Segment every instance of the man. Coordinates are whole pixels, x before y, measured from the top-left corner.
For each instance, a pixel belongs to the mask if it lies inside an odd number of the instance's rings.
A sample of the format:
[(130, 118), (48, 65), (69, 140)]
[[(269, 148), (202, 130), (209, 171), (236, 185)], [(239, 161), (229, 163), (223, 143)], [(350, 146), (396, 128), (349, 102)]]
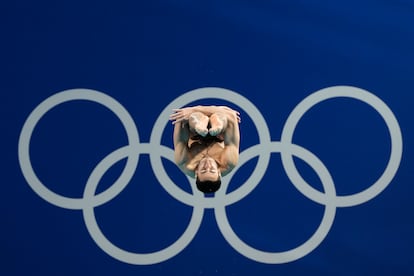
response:
[(221, 184), (221, 176), (225, 176), (236, 166), (239, 156), (239, 148), (240, 136), (239, 131), (240, 113), (226, 106), (192, 106), (173, 110), (173, 114), (170, 117), (174, 125), (174, 134), (173, 134), (175, 153), (175, 162), (184, 173), (196, 179), (197, 188), (204, 193), (212, 193), (218, 190)]

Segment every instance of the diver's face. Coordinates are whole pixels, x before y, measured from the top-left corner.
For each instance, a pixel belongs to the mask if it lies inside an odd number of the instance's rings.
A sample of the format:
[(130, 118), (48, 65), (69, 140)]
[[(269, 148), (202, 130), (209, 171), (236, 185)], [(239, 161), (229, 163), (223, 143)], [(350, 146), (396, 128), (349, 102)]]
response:
[(219, 179), (220, 173), (218, 166), (216, 162), (213, 158), (209, 157), (204, 157), (206, 158), (201, 159), (196, 171), (197, 178), (201, 181), (215, 181)]

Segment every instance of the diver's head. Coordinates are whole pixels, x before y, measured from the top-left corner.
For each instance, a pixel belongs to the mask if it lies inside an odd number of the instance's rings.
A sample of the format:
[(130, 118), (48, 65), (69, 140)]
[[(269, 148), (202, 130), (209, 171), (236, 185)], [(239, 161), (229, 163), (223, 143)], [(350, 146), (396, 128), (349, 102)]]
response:
[(217, 163), (213, 158), (207, 156), (201, 159), (195, 171), (196, 183), (198, 189), (204, 193), (213, 193), (219, 189), (221, 185), (221, 173)]

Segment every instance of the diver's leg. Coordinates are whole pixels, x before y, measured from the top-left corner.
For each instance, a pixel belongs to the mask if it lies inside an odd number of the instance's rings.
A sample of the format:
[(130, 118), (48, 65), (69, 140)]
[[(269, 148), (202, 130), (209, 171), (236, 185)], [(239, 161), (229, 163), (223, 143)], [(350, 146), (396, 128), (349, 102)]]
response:
[(208, 128), (209, 118), (204, 114), (200, 112), (194, 112), (190, 115), (189, 120), (189, 124), (190, 130), (195, 132), (204, 137), (205, 136), (206, 136), (208, 132)]
[(222, 132), (227, 126), (227, 118), (225, 114), (224, 113), (216, 112), (218, 113), (213, 113), (210, 117), (210, 127), (209, 132), (211, 136), (216, 136)]

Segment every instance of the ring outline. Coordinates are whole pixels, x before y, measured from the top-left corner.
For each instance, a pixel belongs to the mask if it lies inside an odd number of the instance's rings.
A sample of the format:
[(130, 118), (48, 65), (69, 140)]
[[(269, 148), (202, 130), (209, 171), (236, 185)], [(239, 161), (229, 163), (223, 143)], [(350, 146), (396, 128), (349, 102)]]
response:
[[(47, 188), (39, 179), (33, 169), (30, 159), (30, 143), (33, 132), (37, 124), (44, 115), (53, 108), (63, 103), (76, 100), (86, 100), (101, 104), (113, 112), (118, 117), (125, 128), (130, 145), (136, 145), (139, 141), (139, 136), (134, 121), (128, 112), (124, 107), (111, 97), (101, 92), (88, 89), (70, 89), (55, 94), (46, 99), (33, 110), (24, 123), (19, 139), (18, 146), (18, 158), (22, 172), (29, 186), (43, 199), (56, 206), (69, 209), (79, 210), (92, 203), (86, 201), (82, 198), (71, 198), (60, 195)], [(129, 156), (126, 164), (121, 174), (112, 186), (94, 197), (94, 204), (99, 205), (113, 198), (127, 185), (133, 174), (138, 163), (138, 156)]]
[[(337, 207), (349, 207), (358, 205), (366, 202), (377, 196), (380, 193), (390, 184), (398, 169), (402, 156), (402, 134), (397, 119), (389, 107), (379, 98), (373, 94), (365, 90), (356, 87), (348, 86), (334, 86), (322, 89), (308, 96), (299, 103), (293, 110), (286, 121), (282, 131), (281, 142), (287, 146), (292, 144), (294, 131), (299, 121), (308, 110), (317, 104), (325, 100), (340, 97), (345, 97), (359, 100), (367, 104), (376, 110), (385, 122), (389, 132), (391, 140), (391, 151), (389, 160), (387, 166), (382, 174), (375, 183), (361, 192), (350, 195), (340, 196), (336, 196), (335, 200)], [(281, 152), (282, 162), (289, 178), (296, 187), (299, 190), (310, 199), (324, 205), (327, 199), (321, 192), (315, 189), (302, 178), (295, 165), (293, 160), (292, 155)], [(297, 178), (301, 181), (292, 181)]]

